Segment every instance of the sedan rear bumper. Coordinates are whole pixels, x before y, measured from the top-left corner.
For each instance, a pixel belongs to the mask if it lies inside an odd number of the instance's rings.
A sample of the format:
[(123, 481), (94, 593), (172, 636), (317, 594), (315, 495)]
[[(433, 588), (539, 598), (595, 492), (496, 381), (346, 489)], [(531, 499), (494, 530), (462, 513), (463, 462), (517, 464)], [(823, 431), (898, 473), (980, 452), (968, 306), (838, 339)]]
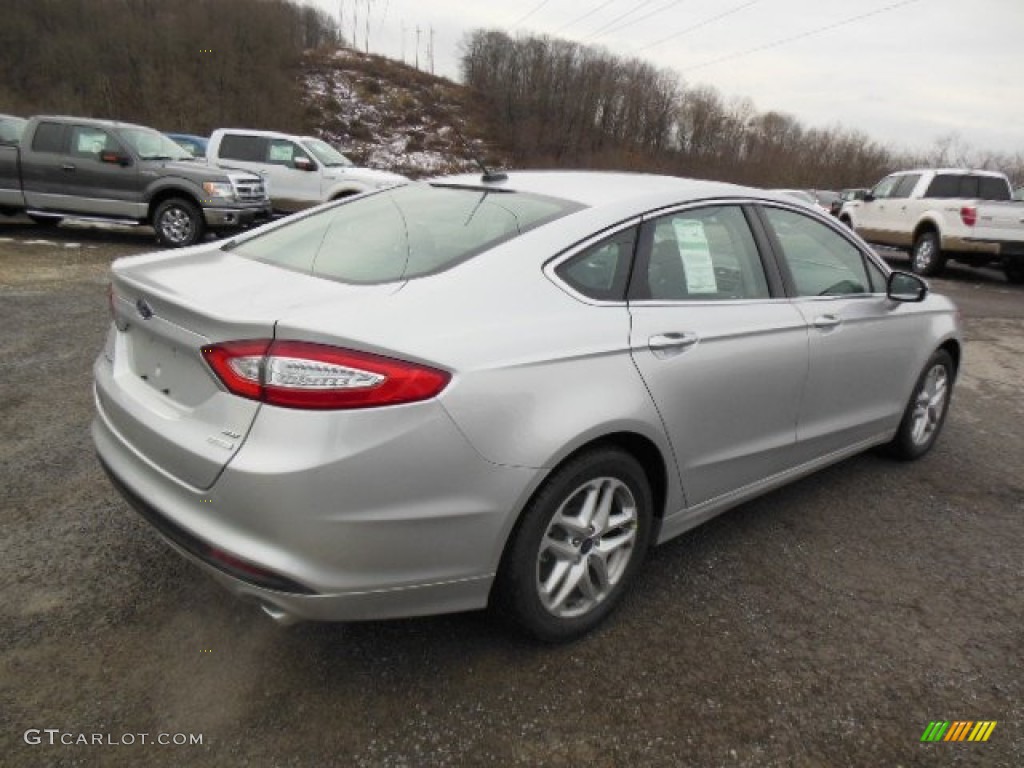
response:
[[(413, 427), (391, 430), (387, 419), (364, 412), (345, 425), (348, 433), (340, 446), (324, 446), (314, 433), (297, 439), (296, 412), (265, 406), (245, 444), (210, 489), (191, 488), (142, 456), (117, 432), (97, 398), (92, 432), (99, 459), (121, 493), (179, 553), (196, 563), (236, 595), (259, 604), (277, 622), (288, 623), (301, 619), (350, 621), (466, 611), (484, 607), (503, 548), (517, 513), (539, 480), (539, 470), (500, 466), (486, 461), (473, 450), (437, 403), (405, 407), (393, 422)], [(291, 426), (294, 445), (266, 439), (259, 428), (280, 436), (283, 423)], [(310, 415), (321, 422), (340, 417), (322, 413)], [(324, 434), (337, 435), (336, 424)], [(364, 424), (362, 435), (354, 424)]]

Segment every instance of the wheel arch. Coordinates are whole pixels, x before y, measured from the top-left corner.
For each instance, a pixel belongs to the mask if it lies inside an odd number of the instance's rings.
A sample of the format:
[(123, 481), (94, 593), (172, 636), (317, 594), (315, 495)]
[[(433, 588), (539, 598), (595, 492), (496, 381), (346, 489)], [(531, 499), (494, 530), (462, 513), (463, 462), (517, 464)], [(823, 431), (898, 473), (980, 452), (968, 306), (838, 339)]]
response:
[(662, 521), (666, 513), (670, 492), (670, 457), (650, 438), (638, 432), (625, 430), (620, 430), (594, 437), (558, 456), (539, 480), (533, 485), (516, 511), (514, 520), (505, 533), (497, 561), (498, 565), (504, 560), (517, 531), (522, 523), (525, 512), (544, 487), (549, 477), (561, 467), (584, 453), (609, 447), (618, 449), (628, 454), (638, 462), (646, 475), (651, 492), (653, 508), (652, 513), (653, 523), (651, 542), (657, 541)]
[(191, 203), (202, 213), (203, 207), (194, 194), (187, 190), (179, 187), (165, 187), (155, 191), (149, 202), (147, 212), (147, 221), (152, 222), (157, 207), (165, 201), (174, 198), (181, 198)]
[(941, 251), (942, 237), (938, 224), (930, 218), (927, 218), (922, 220), (916, 225), (912, 234), (912, 244), (916, 242), (921, 235), (927, 232), (931, 232), (935, 234), (939, 241), (939, 247)]

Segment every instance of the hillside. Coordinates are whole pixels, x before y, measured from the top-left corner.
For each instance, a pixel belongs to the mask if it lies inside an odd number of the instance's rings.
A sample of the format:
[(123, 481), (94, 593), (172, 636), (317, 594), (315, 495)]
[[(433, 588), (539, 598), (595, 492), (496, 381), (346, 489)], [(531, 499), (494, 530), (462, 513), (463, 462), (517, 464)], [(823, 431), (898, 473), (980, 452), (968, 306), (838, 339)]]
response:
[(480, 101), (466, 87), (384, 57), (339, 48), (307, 52), (303, 62), (304, 121), (312, 132), (338, 147), (357, 163), (416, 177), (473, 170), (477, 167), (472, 158), (474, 154), (489, 166), (504, 167), (510, 165), (510, 156), (492, 138)]

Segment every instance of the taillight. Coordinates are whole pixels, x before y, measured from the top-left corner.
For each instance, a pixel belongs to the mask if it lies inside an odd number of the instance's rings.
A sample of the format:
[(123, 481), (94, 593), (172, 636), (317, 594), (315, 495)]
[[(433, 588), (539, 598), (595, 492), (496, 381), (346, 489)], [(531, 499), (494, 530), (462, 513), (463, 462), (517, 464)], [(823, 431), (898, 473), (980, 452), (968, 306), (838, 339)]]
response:
[(963, 206), (960, 210), (960, 216), (964, 225), (971, 227), (975, 226), (977, 219), (977, 208), (974, 206)]
[(229, 391), (237, 395), (279, 406), (303, 409), (347, 409), (376, 407), (421, 401), (437, 396), (450, 381), (450, 373), (429, 367), (382, 356), (314, 343), (295, 341), (245, 340), (224, 343), (203, 348), (202, 353), (210, 366)]

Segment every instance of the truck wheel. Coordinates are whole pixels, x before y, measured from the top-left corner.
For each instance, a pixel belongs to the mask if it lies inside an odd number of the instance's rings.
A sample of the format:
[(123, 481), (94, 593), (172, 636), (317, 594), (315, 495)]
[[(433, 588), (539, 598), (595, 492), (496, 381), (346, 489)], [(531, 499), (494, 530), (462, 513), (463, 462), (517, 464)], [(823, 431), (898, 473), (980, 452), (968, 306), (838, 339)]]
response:
[(649, 483), (643, 469), (633, 457), (616, 449), (602, 448), (578, 456), (554, 471), (526, 509), (503, 558), (492, 592), (492, 608), (520, 629), (544, 642), (560, 642), (574, 639), (596, 626), (612, 611), (639, 568), (648, 547), (652, 528), (653, 504)]
[(920, 234), (914, 242), (911, 254), (911, 270), (915, 273), (922, 276), (932, 276), (940, 274), (945, 266), (945, 256), (941, 253), (940, 242), (937, 233), (930, 231), (925, 231)]
[(1024, 263), (1019, 262), (1017, 263), (1004, 265), (1004, 273), (1009, 283), (1016, 284), (1024, 284)]
[(154, 212), (152, 223), (159, 243), (171, 247), (183, 247), (195, 244), (202, 239), (205, 229), (205, 224), (201, 211), (191, 202), (182, 198), (170, 198), (159, 204)]

